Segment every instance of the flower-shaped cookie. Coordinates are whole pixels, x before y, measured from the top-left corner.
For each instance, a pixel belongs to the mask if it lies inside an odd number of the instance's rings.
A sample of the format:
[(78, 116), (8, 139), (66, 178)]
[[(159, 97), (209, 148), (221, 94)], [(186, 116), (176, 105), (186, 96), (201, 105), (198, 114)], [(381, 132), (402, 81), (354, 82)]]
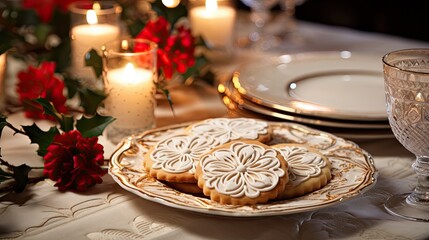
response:
[(189, 130), (190, 134), (195, 135), (204, 135), (211, 136), (216, 139), (219, 145), (229, 142), (233, 140), (243, 139), (252, 140), (257, 140), (261, 142), (268, 142), (271, 138), (271, 131), (267, 122), (262, 121), (248, 118), (216, 118), (214, 119), (209, 119), (194, 124), (190, 126)]
[(223, 203), (237, 204), (240, 205), (262, 203), (276, 197), (283, 190), (288, 178), (287, 169), (287, 164), (277, 151), (257, 141), (234, 141), (218, 147), (217, 147), (201, 158), (197, 167), (196, 172), (199, 187), (203, 188), (203, 192), (213, 200)]
[(145, 165), (146, 170), (150, 173), (150, 175), (160, 180), (172, 181), (175, 182), (196, 182), (193, 172), (194, 170), (194, 162), (199, 160), (202, 155), (212, 149), (214, 141), (212, 137), (199, 135), (192, 136), (184, 135), (179, 135), (163, 140), (158, 143), (146, 154)]
[(286, 186), (284, 192), (280, 194), (279, 199), (296, 197), (319, 189), (326, 185), (331, 178), (330, 167), (330, 161), (321, 153), (304, 145), (282, 144), (271, 146), (276, 149), (277, 149), (288, 163), (289, 169), (289, 181)]

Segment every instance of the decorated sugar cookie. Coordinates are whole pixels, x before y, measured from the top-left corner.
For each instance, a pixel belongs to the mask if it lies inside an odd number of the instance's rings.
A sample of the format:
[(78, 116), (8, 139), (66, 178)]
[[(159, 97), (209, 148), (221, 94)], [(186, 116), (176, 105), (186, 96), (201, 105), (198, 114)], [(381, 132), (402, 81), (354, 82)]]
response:
[(328, 159), (322, 154), (316, 150), (315, 150), (303, 145), (291, 144), (279, 144), (277, 145), (271, 146), (279, 151), (287, 162), (289, 167), (289, 181), (286, 185), (284, 191), (279, 195), (277, 199), (284, 199), (296, 197), (318, 190), (325, 186), (331, 180), (331, 173), (330, 169), (331, 165)]
[(271, 134), (272, 130), (267, 122), (259, 120), (247, 118), (212, 118), (214, 119), (209, 119), (193, 124), (188, 128), (188, 132), (192, 135), (204, 135), (213, 137), (217, 141), (219, 145), (235, 140), (256, 140), (264, 143), (271, 140)]
[(208, 196), (213, 200), (225, 204), (244, 205), (251, 204), (264, 203), (271, 199), (276, 198), (284, 189), (284, 187), (288, 180), (287, 167), (287, 163), (278, 151), (257, 141), (237, 140), (220, 146), (203, 155), (196, 168), (195, 176), (198, 180), (198, 186), (203, 189), (203, 193)]
[(146, 171), (152, 176), (160, 180), (174, 182), (195, 183), (196, 181), (194, 175), (194, 163), (199, 160), (200, 156), (206, 153), (214, 147), (214, 140), (211, 136), (196, 135), (192, 136), (184, 135), (178, 135), (166, 139), (159, 142), (151, 148), (145, 156), (144, 166)]

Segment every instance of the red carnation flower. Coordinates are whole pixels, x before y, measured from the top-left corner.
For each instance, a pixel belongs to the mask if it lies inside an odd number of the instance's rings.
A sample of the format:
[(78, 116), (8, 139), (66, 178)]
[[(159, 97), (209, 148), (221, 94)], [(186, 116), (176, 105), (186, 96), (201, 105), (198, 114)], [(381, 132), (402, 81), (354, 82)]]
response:
[(160, 48), (163, 48), (165, 45), (169, 36), (169, 30), (170, 26), (168, 22), (164, 17), (161, 16), (154, 21), (149, 21), (141, 31), (136, 37), (137, 38), (145, 39), (157, 43)]
[(69, 6), (74, 2), (78, 1), (80, 0), (23, 0), (22, 3), (22, 7), (26, 9), (34, 9), (40, 18), (42, 22), (47, 23), (51, 21), (53, 14), (55, 8), (59, 8), (62, 12), (64, 12), (68, 11)]
[(193, 66), (195, 64), (194, 53), (195, 49), (193, 36), (191, 35), (191, 31), (183, 26), (178, 27), (171, 35), (170, 32), (170, 26), (164, 17), (160, 16), (157, 20), (148, 22), (142, 31), (135, 37), (152, 41), (158, 44), (157, 59), (157, 65), (159, 70), (162, 70), (166, 79), (171, 79), (175, 71), (182, 74), (186, 72), (188, 68)]
[(45, 162), (44, 167), (44, 175), (56, 182), (55, 186), (61, 191), (70, 190), (84, 191), (98, 183), (102, 183), (102, 176), (107, 172), (100, 167), (103, 163), (104, 159), (103, 154), (103, 146), (98, 143), (98, 137), (84, 138), (78, 130), (73, 130), (68, 132), (61, 134), (55, 136), (53, 142), (47, 147), (47, 153), (44, 157)]
[(67, 109), (65, 105), (66, 99), (63, 93), (64, 87), (64, 82), (57, 78), (54, 74), (55, 66), (55, 62), (43, 62), (38, 69), (31, 66), (25, 71), (18, 72), (18, 77), (19, 81), (17, 85), (17, 90), (20, 100), (24, 106), (25, 115), (30, 118), (37, 119), (47, 119), (54, 120), (54, 118), (43, 113), (43, 109), (40, 105), (30, 101), (30, 100), (35, 99), (40, 97), (45, 98), (51, 102), (52, 102), (56, 110), (61, 113), (67, 113)]

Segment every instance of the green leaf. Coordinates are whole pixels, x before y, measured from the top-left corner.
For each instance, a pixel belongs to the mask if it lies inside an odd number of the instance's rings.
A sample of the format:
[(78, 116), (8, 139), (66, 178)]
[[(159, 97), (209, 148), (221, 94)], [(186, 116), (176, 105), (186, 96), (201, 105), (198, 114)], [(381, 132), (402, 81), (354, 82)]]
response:
[(182, 75), (183, 79), (185, 79), (185, 80), (190, 77), (199, 73), (200, 69), (201, 69), (208, 64), (208, 60), (203, 56), (204, 55), (200, 56), (195, 59), (195, 63), (192, 67), (188, 68), (186, 72), (183, 74)]
[(97, 113), (96, 115), (95, 115), (91, 118), (87, 118), (83, 116), (81, 119), (77, 120), (76, 128), (81, 132), (82, 136), (87, 137), (93, 137), (102, 135), (102, 134), (104, 130), (109, 124), (115, 120), (115, 119), (109, 116), (102, 116)]
[(73, 130), (74, 126), (74, 118), (71, 116), (69, 116), (62, 114), (61, 113), (62, 117), (62, 121), (60, 123), (60, 128), (65, 132), (67, 132)]
[(172, 26), (174, 26), (177, 21), (181, 18), (187, 16), (187, 9), (185, 5), (180, 3), (177, 7), (173, 8), (168, 8), (161, 2), (163, 1), (153, 1), (152, 3), (151, 1), (152, 9), (160, 16), (164, 16), (171, 25)]
[(78, 90), (80, 99), (81, 100), (80, 104), (83, 108), (85, 113), (92, 115), (96, 113), (97, 109), (106, 97), (106, 96), (103, 92), (95, 91), (85, 88), (84, 89), (80, 89)]
[(80, 84), (78, 80), (71, 77), (65, 75), (64, 77), (63, 75), (63, 79), (67, 89), (67, 98), (70, 99), (74, 97), (78, 91), (78, 89), (80, 86)]
[(33, 100), (35, 101), (34, 102), (38, 103), (43, 107), (45, 114), (47, 114), (53, 116), (59, 121), (61, 121), (61, 115), (55, 108), (51, 102), (44, 98), (38, 98)]
[(173, 114), (174, 115), (175, 115), (173, 106), (173, 102), (169, 91), (168, 88), (167, 90), (165, 84), (159, 83), (157, 83), (157, 90), (163, 94), (166, 98), (168, 102), (170, 108)]
[(38, 148), (37, 152), (39, 156), (44, 156), (47, 152), (47, 148), (52, 142), (55, 135), (59, 134), (59, 132), (57, 128), (56, 127), (52, 127), (47, 131), (46, 132), (42, 130), (34, 123), (30, 126), (22, 126), (24, 131), (28, 136), (30, 139), (32, 144), (33, 143), (38, 144), (39, 148)]
[(73, 117), (64, 115), (65, 114), (60, 114), (55, 108), (51, 102), (44, 98), (39, 98), (34, 100), (36, 102), (40, 104), (43, 108), (46, 114), (50, 115), (55, 117), (60, 124), (61, 129), (66, 132), (72, 130), (73, 130), (73, 128), (74, 122)]
[(1, 175), (1, 172), (0, 175), (0, 183), (10, 179), (13, 177), (9, 177), (7, 176)]
[(0, 166), (0, 176), (4, 177), (5, 178), (9, 178), (7, 177), (11, 178), (9, 177), (13, 176), (13, 174), (9, 172), (4, 171)]
[(56, 62), (56, 72), (66, 72), (70, 66), (71, 42), (70, 38), (66, 37), (63, 37), (59, 36), (61, 39), (61, 44), (56, 47), (52, 49), (50, 56), (51, 57), (46, 60)]
[(52, 29), (53, 28), (49, 25), (45, 24), (39, 24), (35, 26), (34, 34), (37, 39), (39, 44), (44, 44), (46, 41), (48, 36)]
[(98, 78), (101, 76), (102, 72), (102, 59), (100, 55), (98, 55), (97, 51), (93, 49), (90, 50), (90, 51), (85, 54), (85, 66), (87, 66), (92, 67), (97, 78)]
[(31, 170), (31, 169), (32, 168), (25, 164), (23, 164), (21, 165), (13, 168), (13, 178), (15, 179), (16, 183), (14, 188), (14, 192), (19, 193), (21, 193), (25, 188), (29, 181), (28, 174)]

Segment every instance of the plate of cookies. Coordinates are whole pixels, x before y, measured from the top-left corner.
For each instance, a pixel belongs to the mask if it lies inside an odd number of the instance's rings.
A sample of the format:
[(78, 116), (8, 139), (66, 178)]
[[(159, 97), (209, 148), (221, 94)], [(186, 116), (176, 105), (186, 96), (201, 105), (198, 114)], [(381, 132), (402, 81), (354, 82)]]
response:
[(354, 143), (331, 134), (307, 127), (301, 124), (272, 122), (249, 118), (214, 118), (201, 121), (176, 125), (150, 130), (138, 136), (124, 139), (113, 153), (110, 162), (109, 173), (121, 187), (145, 199), (172, 207), (206, 214), (239, 217), (248, 217), (282, 215), (310, 211), (333, 205), (358, 196), (375, 185), (378, 173), (371, 155)]

